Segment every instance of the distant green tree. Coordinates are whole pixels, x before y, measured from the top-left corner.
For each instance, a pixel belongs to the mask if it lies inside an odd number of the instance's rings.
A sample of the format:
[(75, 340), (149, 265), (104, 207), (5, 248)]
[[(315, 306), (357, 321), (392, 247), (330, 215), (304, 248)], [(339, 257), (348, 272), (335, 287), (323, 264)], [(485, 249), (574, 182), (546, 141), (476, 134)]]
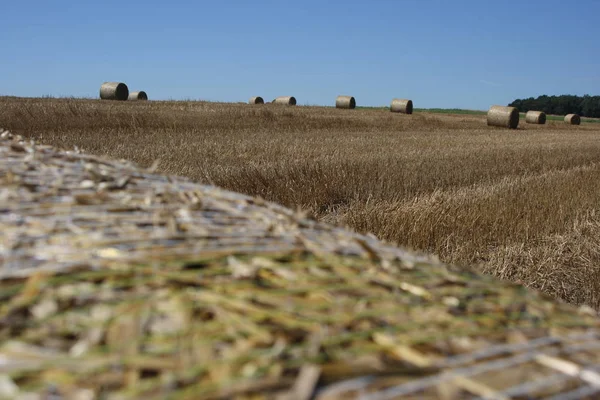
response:
[(583, 115), (590, 117), (599, 118), (600, 116), (600, 96), (593, 96), (585, 95), (581, 103), (581, 111)]
[(548, 114), (563, 115), (574, 113), (583, 116), (600, 118), (600, 96), (594, 96), (586, 95), (582, 96), (568, 95), (553, 96), (543, 95), (536, 98), (531, 97), (526, 99), (517, 99), (508, 105), (518, 108), (520, 112), (526, 112), (531, 110), (542, 111)]

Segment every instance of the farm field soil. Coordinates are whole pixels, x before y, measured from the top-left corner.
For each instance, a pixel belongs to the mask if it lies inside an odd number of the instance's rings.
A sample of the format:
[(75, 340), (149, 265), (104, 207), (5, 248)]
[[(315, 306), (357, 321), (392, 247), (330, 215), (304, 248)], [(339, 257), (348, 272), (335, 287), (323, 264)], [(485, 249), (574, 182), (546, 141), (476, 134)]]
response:
[(160, 172), (178, 175), (303, 209), (314, 218), (350, 228), (402, 246), (436, 254), (442, 260), (515, 281), (575, 304), (600, 308), (600, 124), (569, 126), (554, 120), (543, 126), (525, 125), (523, 119), (517, 131), (487, 127), (484, 115), (426, 113), (399, 115), (380, 109), (339, 110), (325, 107), (295, 107), (197, 102), (118, 102), (72, 99), (29, 99), (0, 97), (0, 126), (37, 141), (63, 148), (78, 148), (89, 153), (131, 160), (145, 167), (153, 166)]

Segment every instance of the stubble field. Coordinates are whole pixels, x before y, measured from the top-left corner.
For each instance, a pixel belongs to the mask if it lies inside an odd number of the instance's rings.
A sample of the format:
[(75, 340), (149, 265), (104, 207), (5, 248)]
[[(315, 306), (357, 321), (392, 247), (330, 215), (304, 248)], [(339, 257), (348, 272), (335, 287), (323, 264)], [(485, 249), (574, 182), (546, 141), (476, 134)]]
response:
[(520, 125), (517, 131), (486, 127), (485, 115), (418, 113), (410, 116), (393, 114), (381, 109), (340, 110), (324, 107), (257, 106), (200, 102), (105, 102), (94, 100), (0, 98), (0, 127), (47, 144), (129, 160), (168, 173), (246, 193), (302, 209), (315, 218), (373, 235), (392, 243), (438, 255), (442, 260), (526, 284), (568, 302), (600, 308), (600, 124), (584, 123), (577, 128), (552, 120), (545, 126)]

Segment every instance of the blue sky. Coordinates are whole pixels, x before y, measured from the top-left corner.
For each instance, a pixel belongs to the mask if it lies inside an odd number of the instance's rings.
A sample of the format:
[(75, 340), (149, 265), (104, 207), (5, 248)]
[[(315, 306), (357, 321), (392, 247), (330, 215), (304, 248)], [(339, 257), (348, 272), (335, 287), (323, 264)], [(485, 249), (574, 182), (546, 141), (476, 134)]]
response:
[(107, 80), (125, 81), (131, 90), (146, 90), (152, 99), (198, 99), (220, 101), (244, 101), (257, 94), (268, 100), (280, 95), (294, 95), (300, 104), (332, 105), (338, 93), (354, 95), (359, 105), (386, 105), (394, 97), (412, 98), (416, 107), (450, 107), (486, 109), (492, 104), (506, 104), (514, 99), (545, 94), (600, 94), (600, 23), (600, 0), (561, 1), (412, 0), (330, 1), (233, 0), (225, 1), (75, 1), (19, 0), (2, 2), (0, 6), (0, 95), (37, 96), (46, 95), (96, 97), (101, 83)]

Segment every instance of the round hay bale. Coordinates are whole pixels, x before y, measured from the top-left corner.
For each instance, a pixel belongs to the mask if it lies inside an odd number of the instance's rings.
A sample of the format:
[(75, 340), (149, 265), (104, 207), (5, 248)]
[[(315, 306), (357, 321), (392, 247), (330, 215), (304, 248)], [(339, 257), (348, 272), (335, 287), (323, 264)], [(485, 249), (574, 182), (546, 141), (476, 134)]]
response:
[(547, 118), (545, 113), (540, 111), (528, 111), (526, 114), (526, 123), (533, 124), (545, 124)]
[(105, 82), (101, 85), (100, 92), (100, 98), (104, 100), (117, 100), (124, 101), (128, 99), (129, 95), (129, 91), (127, 85), (123, 83), (119, 82)]
[(413, 112), (413, 104), (412, 100), (404, 99), (393, 99), (391, 103), (390, 109), (392, 112), (408, 114), (412, 114)]
[(347, 109), (354, 109), (356, 106), (356, 102), (354, 97), (350, 96), (341, 95), (336, 98), (336, 108)]
[(259, 96), (254, 96), (256, 97), (251, 97), (249, 101), (249, 104), (264, 104), (264, 100), (263, 98)]
[(280, 96), (282, 97), (278, 97), (272, 102), (275, 104), (285, 105), (294, 106), (297, 104), (295, 97), (291, 96)]
[(497, 106), (495, 105), (490, 108), (487, 114), (487, 125), (489, 126), (506, 127), (504, 128), (517, 129), (519, 122), (519, 111), (514, 107)]
[(581, 119), (579, 115), (575, 114), (569, 114), (565, 116), (564, 121), (569, 124), (572, 125), (580, 125), (581, 121)]
[(134, 91), (136, 92), (131, 92), (128, 97), (128, 100), (131, 101), (147, 101), (148, 99), (148, 97), (145, 91)]

